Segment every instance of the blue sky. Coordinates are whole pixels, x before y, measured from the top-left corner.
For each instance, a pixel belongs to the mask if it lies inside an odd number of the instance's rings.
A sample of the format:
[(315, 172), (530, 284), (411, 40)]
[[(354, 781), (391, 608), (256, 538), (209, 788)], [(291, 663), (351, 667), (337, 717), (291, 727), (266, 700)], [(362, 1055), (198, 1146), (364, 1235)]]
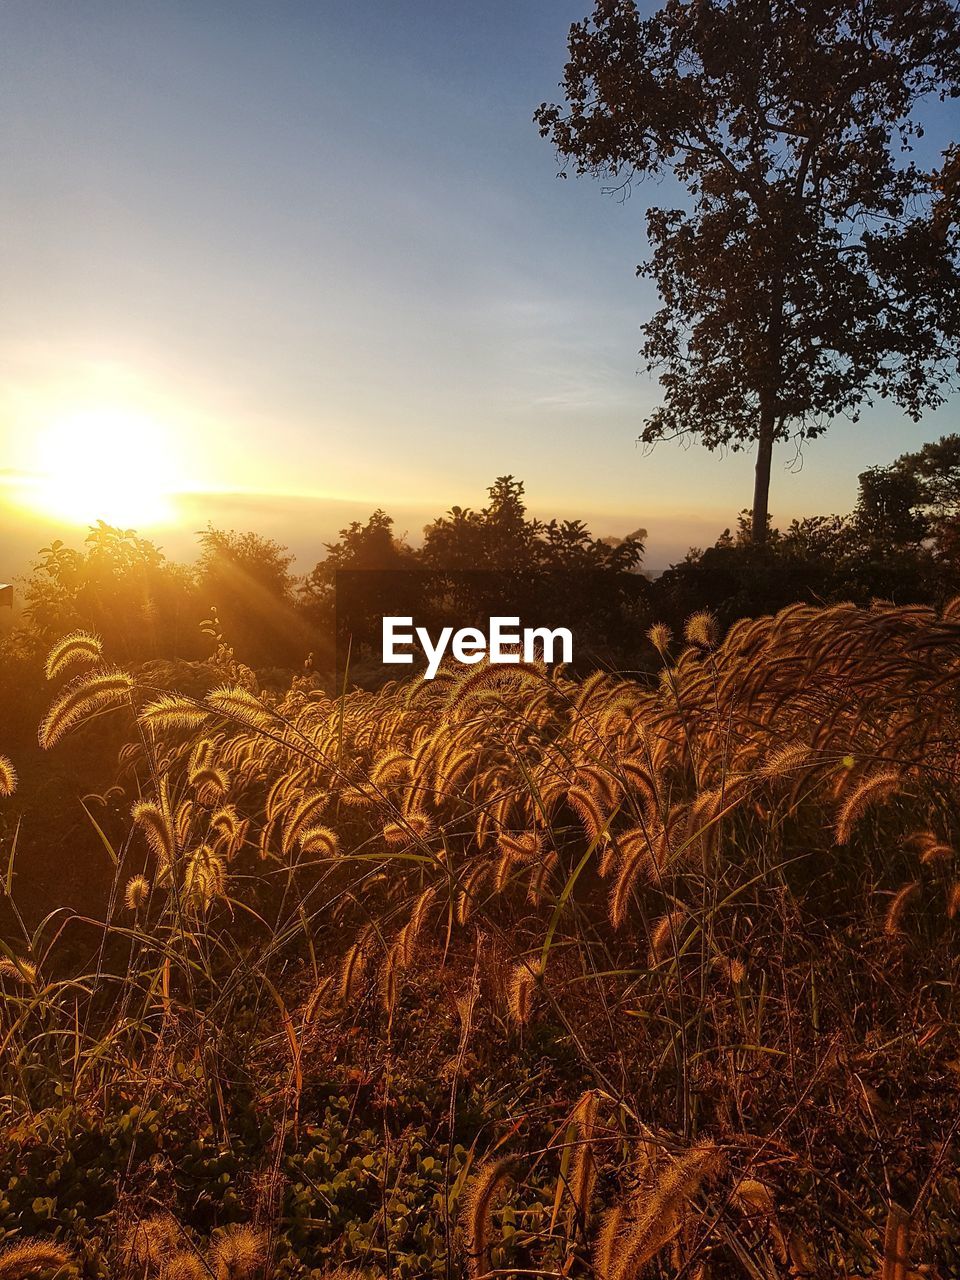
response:
[[(659, 563), (730, 525), (751, 496), (751, 462), (664, 444), (648, 457), (634, 444), (644, 416), (657, 402), (657, 385), (639, 370), (639, 327), (656, 306), (653, 292), (633, 274), (644, 253), (644, 204), (670, 198), (669, 186), (641, 187), (620, 203), (590, 180), (557, 181), (555, 158), (530, 119), (539, 102), (556, 97), (569, 24), (588, 10), (588, 0), (493, 0), (489, 3), (288, 3), (5, 0), (0, 20), (0, 253), (1, 466), (9, 491), (38, 468), (36, 442), (54, 421), (103, 406), (161, 426), (180, 486), (207, 494), (214, 519), (226, 508), (214, 491), (260, 495), (246, 504), (303, 555), (346, 514), (384, 506), (414, 535), (423, 517), (454, 503), (477, 505), (496, 474), (524, 477), (532, 507), (541, 513), (589, 517), (598, 534), (649, 528), (652, 561)], [(850, 508), (859, 471), (953, 428), (954, 407), (917, 427), (883, 405), (810, 446), (799, 473), (774, 464), (774, 517)], [(287, 493), (322, 498), (309, 522)], [(190, 522), (204, 513), (203, 500), (191, 499)]]

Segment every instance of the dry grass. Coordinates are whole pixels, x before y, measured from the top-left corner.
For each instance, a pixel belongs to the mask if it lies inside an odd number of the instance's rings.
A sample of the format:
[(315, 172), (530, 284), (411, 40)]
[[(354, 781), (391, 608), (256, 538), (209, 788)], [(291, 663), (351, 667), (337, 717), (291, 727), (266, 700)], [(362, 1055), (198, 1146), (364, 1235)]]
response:
[[(678, 653), (665, 627), (652, 634), (666, 665), (653, 687), (600, 673), (580, 682), (537, 667), (443, 669), (437, 679), (331, 698), (301, 678), (282, 699), (260, 694), (245, 668), (201, 702), (140, 685), (126, 673), (100, 668), (59, 693), (40, 735), (48, 747), (87, 718), (119, 703), (134, 718), (120, 778), (134, 804), (129, 849), (140, 868), (119, 887), (129, 957), (111, 998), (80, 1020), (75, 985), (50, 983), (41, 1015), (49, 1044), (80, 1025), (71, 1061), (58, 1052), (59, 1069), (96, 1094), (118, 1076), (156, 1090), (177, 1046), (199, 1036), (213, 1062), (243, 993), (256, 988), (270, 1014), (253, 1058), (279, 1072), (285, 1131), (296, 1141), (318, 1024), (332, 1041), (364, 1011), (387, 1046), (412, 1044), (423, 1029), (422, 983), (441, 974), (466, 1026), (452, 1069), (459, 1080), (471, 1044), (488, 1052), (551, 1027), (580, 1082), (570, 1098), (557, 1086), (565, 1140), (499, 1151), (489, 1132), (476, 1137), (491, 1154), (459, 1188), (464, 1262), (473, 1276), (506, 1266), (493, 1224), (508, 1183), (541, 1176), (561, 1150), (550, 1231), (525, 1245), (531, 1268), (559, 1250), (568, 1274), (631, 1280), (655, 1266), (675, 1275), (838, 1275), (863, 1266), (905, 1277), (914, 1261), (955, 1256), (947, 1217), (956, 1200), (955, 1107), (944, 1092), (957, 1055), (956, 964), (960, 656), (954, 603), (945, 613), (879, 604), (872, 609), (791, 607), (774, 617), (739, 622), (719, 644), (709, 615), (694, 616)], [(268, 1255), (240, 1234), (223, 1238), (208, 1263), (217, 1276), (253, 1275)], [(36, 1007), (11, 1022), (4, 1047), (15, 1057), (36, 1033)], [(75, 638), (50, 659), (54, 675), (75, 658), (101, 658)], [(29, 959), (5, 967), (12, 1000)], [(903, 1201), (910, 1211), (881, 1239), (892, 1204)]]

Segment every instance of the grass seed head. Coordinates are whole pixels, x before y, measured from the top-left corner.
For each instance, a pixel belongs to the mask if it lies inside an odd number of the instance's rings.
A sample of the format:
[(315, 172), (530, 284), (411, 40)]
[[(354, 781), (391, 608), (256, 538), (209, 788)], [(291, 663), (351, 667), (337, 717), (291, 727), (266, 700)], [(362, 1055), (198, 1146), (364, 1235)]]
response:
[(0, 1249), (0, 1280), (23, 1280), (48, 1273), (59, 1273), (71, 1266), (73, 1259), (69, 1251), (63, 1246), (52, 1241), (37, 1239), (24, 1239)]
[(150, 890), (150, 882), (142, 875), (135, 875), (127, 881), (124, 894), (125, 904), (128, 910), (138, 912), (145, 906), (149, 898)]
[(0, 755), (0, 797), (6, 797), (12, 795), (16, 789), (18, 780), (16, 771), (10, 759), (4, 755)]
[(251, 1280), (262, 1273), (267, 1259), (267, 1237), (264, 1232), (251, 1226), (235, 1224), (222, 1229), (210, 1247), (210, 1257), (211, 1267), (217, 1280)]
[(64, 637), (53, 646), (48, 655), (45, 667), (46, 680), (53, 680), (63, 673), (68, 667), (79, 664), (93, 664), (102, 660), (102, 642), (99, 636), (81, 631), (76, 631)]

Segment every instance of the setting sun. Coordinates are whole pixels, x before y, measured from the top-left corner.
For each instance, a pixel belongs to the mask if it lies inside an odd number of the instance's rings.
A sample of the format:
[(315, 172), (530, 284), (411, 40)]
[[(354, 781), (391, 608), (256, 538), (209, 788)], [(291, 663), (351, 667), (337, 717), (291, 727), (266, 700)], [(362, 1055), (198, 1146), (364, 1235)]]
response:
[(44, 513), (79, 523), (90, 523), (99, 519), (115, 525), (141, 528), (163, 522), (171, 516), (173, 492), (183, 487), (183, 478), (165, 428), (148, 417), (127, 411), (104, 409), (79, 412), (54, 422), (37, 441), (36, 483), (31, 494), (31, 504)]

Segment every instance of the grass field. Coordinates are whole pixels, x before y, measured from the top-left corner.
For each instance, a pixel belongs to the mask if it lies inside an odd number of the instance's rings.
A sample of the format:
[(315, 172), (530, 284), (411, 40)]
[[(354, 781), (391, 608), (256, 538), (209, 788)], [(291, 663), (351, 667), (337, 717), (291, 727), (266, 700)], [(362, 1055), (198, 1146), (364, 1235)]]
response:
[[(639, 683), (600, 672), (580, 681), (534, 666), (442, 669), (438, 678), (332, 697), (301, 676), (283, 696), (259, 691), (254, 674), (222, 648), (213, 660), (218, 686), (201, 699), (154, 687), (147, 672), (114, 667), (95, 636), (69, 635), (49, 655), (50, 709), (39, 730), (44, 748), (123, 722), (126, 744), (86, 807), (116, 874), (103, 921), (56, 911), (4, 947), (0, 1119), (8, 1136), (0, 1155), (0, 1280), (74, 1269), (86, 1276), (240, 1280), (261, 1276), (735, 1277), (952, 1275), (960, 1266), (958, 930), (960, 601), (939, 615), (924, 607), (798, 607), (736, 625), (719, 641), (710, 615), (692, 616), (682, 637), (650, 632), (664, 663), (658, 680)], [(3, 762), (0, 783), (8, 816), (16, 810), (16, 762)], [(15, 902), (16, 839), (4, 850), (5, 896)], [(129, 819), (121, 829), (102, 816), (118, 798)], [(96, 940), (78, 965), (77, 933)]]

